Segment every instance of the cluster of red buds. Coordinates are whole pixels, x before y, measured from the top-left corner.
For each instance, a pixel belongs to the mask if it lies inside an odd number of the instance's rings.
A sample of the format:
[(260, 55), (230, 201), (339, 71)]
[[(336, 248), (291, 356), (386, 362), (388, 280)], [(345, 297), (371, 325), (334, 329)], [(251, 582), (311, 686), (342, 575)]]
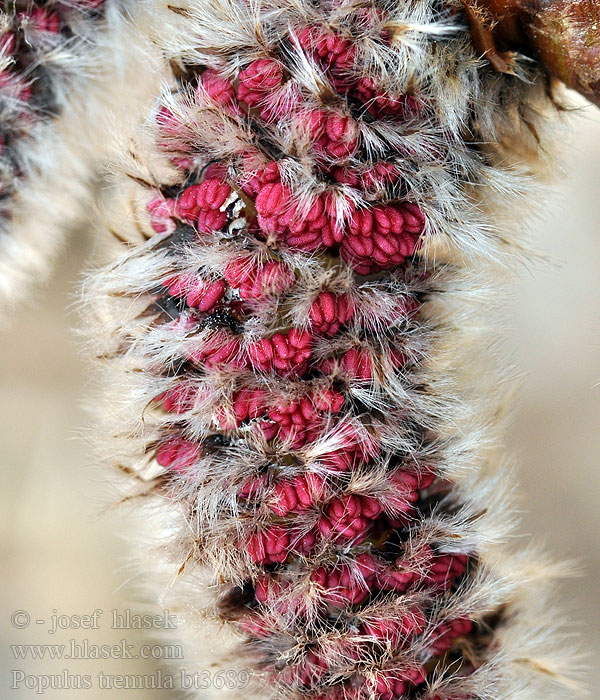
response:
[[(244, 191), (257, 190), (255, 201), (258, 230), (266, 238), (273, 236), (292, 248), (309, 252), (341, 246), (341, 257), (355, 268), (358, 274), (366, 275), (381, 270), (396, 268), (416, 252), (425, 224), (425, 219), (417, 205), (407, 202), (357, 209), (349, 199), (346, 203), (346, 219), (340, 223), (336, 201), (329, 195), (316, 196), (303, 205), (294, 200), (291, 190), (279, 179), (273, 180), (272, 172), (265, 168), (266, 174), (264, 182), (260, 173), (253, 173), (245, 178)], [(199, 232), (219, 232), (227, 222), (227, 204), (232, 192), (232, 186), (220, 178), (211, 178), (198, 185), (192, 185), (183, 191), (177, 201), (155, 198), (149, 204), (154, 229), (160, 233), (174, 230), (174, 219), (196, 225)], [(371, 183), (372, 175), (367, 173), (366, 177)]]
[[(299, 454), (323, 444), (315, 467), (288, 473), (265, 469), (237, 481), (235, 497), (241, 511), (267, 514), (243, 534), (243, 548), (257, 573), (253, 583), (254, 606), (240, 614), (239, 625), (250, 639), (273, 640), (283, 633), (281, 618), (309, 619), (332, 610), (361, 617), (358, 646), (340, 640), (343, 649), (311, 647), (303, 658), (272, 676), (275, 682), (310, 691), (321, 686), (342, 657), (355, 663), (375, 648), (405, 648), (415, 639), (426, 638), (431, 657), (438, 657), (471, 628), (469, 620), (450, 620), (430, 631), (427, 606), (411, 605), (399, 617), (383, 609), (370, 613), (369, 602), (381, 596), (416, 595), (440, 596), (468, 571), (468, 555), (442, 553), (425, 544), (416, 552), (400, 551), (391, 558), (375, 545), (419, 522), (419, 501), (436, 480), (435, 469), (428, 467), (387, 469), (376, 493), (347, 487), (347, 476), (377, 468), (387, 456), (373, 430), (356, 421), (349, 387), (368, 386), (382, 373), (404, 368), (408, 360), (400, 348), (359, 341), (324, 353), (323, 344), (343, 337), (361, 321), (363, 334), (374, 333), (371, 319), (358, 319), (355, 293), (322, 286), (314, 291), (304, 325), (246, 336), (244, 324), (253, 323), (254, 304), (293, 299), (303, 270), (293, 267), (294, 253), (335, 256), (338, 266), (348, 265), (356, 279), (386, 270), (398, 272), (417, 253), (426, 222), (420, 207), (411, 201), (377, 201), (399, 183), (399, 171), (384, 160), (358, 167), (353, 164), (361, 150), (360, 119), (338, 110), (306, 108), (289, 72), (278, 59), (267, 57), (253, 60), (232, 79), (212, 68), (201, 71), (196, 91), (203, 103), (260, 121), (273, 121), (277, 106), (273, 96), (286, 89), (295, 99), (288, 125), (317, 168), (346, 190), (341, 208), (340, 193), (322, 192), (301, 200), (284, 180), (282, 161), (269, 160), (259, 165), (251, 148), (241, 154), (235, 169), (213, 161), (194, 184), (188, 184), (176, 195), (154, 197), (148, 205), (153, 228), (159, 235), (172, 236), (184, 225), (194, 228), (194, 246), (214, 247), (223, 239), (240, 242), (239, 249), (223, 265), (180, 271), (161, 282), (166, 294), (183, 302), (184, 311), (170, 323), (174, 332), (186, 331), (190, 344), (184, 358), (199, 370), (228, 370), (253, 379), (222, 400), (209, 428), (227, 439), (260, 439), (282, 454)], [(305, 29), (297, 35), (297, 45), (326, 72), (338, 92), (364, 101), (366, 114), (404, 120), (418, 112), (416, 99), (407, 94), (394, 99), (369, 88), (367, 78), (350, 79), (356, 57), (353, 42), (331, 33)], [(344, 697), (396, 700), (428, 678), (424, 665), (414, 664), (399, 671), (385, 666), (366, 675), (355, 673), (344, 687)], [(205, 453), (203, 445), (187, 437), (169, 437), (156, 450), (157, 463), (182, 478), (193, 479)], [(164, 410), (183, 419), (198, 411), (198, 384), (181, 381), (155, 399)], [(350, 551), (363, 548), (353, 556), (308, 566), (304, 585), (286, 576), (286, 568), (325, 551)], [(419, 305), (413, 296), (397, 300), (397, 314), (408, 321), (418, 313)], [(184, 133), (164, 110), (159, 118), (162, 135)], [(269, 254), (253, 255), (249, 240), (268, 243)], [(363, 192), (366, 204), (356, 205), (348, 192)], [(236, 216), (244, 219), (243, 227), (231, 227)], [(328, 385), (315, 386), (313, 377), (322, 377)], [(277, 391), (272, 391), (272, 376), (280, 377)], [(179, 167), (187, 167), (192, 160), (175, 161)]]

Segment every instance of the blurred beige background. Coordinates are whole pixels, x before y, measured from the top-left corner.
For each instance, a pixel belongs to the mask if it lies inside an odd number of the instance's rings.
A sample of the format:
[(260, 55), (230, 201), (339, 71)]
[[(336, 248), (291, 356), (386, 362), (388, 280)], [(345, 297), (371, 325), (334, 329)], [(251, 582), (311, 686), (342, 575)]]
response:
[[(73, 302), (79, 271), (89, 250), (81, 234), (61, 261), (50, 287), (40, 296), (35, 308), (23, 309), (9, 329), (4, 331), (0, 363), (0, 465), (4, 486), (0, 495), (2, 538), (0, 561), (5, 589), (0, 602), (2, 675), (0, 697), (7, 700), (74, 697), (89, 700), (170, 698), (168, 691), (98, 690), (97, 673), (154, 675), (158, 661), (100, 660), (96, 661), (16, 660), (9, 645), (23, 643), (69, 643), (70, 639), (98, 644), (117, 644), (124, 638), (137, 649), (148, 640), (133, 632), (110, 629), (110, 610), (128, 608), (127, 550), (117, 536), (122, 524), (114, 514), (100, 516), (102, 474), (93, 466), (90, 449), (79, 436), (88, 419), (81, 405), (87, 383), (73, 331), (79, 320), (65, 310)], [(512, 429), (507, 436), (508, 447), (518, 452), (521, 462), (523, 519), (522, 532), (545, 540), (554, 554), (581, 559), (586, 575), (566, 582), (560, 590), (574, 624), (580, 625), (592, 661), (600, 650), (600, 555), (597, 543), (600, 533), (600, 471), (597, 458), (600, 453), (600, 124), (600, 112), (588, 106), (573, 121), (574, 131), (564, 134), (569, 143), (567, 168), (534, 231), (535, 245), (554, 260), (522, 276), (511, 304), (511, 325), (506, 334), (506, 349), (522, 373)], [(67, 667), (71, 675), (92, 674), (92, 690), (47, 690), (42, 697), (30, 688), (10, 689), (12, 669), (22, 669), (26, 674), (61, 674)], [(104, 611), (98, 630), (68, 629), (49, 635), (52, 611), (68, 615), (92, 613), (96, 608)], [(10, 614), (19, 609), (31, 614), (31, 625), (19, 631), (11, 623)], [(590, 688), (600, 687), (600, 671), (596, 665), (589, 674)]]

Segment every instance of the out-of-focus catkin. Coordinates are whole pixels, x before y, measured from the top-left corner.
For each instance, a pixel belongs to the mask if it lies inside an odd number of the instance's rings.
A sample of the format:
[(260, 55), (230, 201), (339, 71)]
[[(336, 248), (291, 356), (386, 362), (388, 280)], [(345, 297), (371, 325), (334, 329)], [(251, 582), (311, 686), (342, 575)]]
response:
[(81, 111), (77, 99), (87, 99), (97, 106), (92, 96), (99, 71), (94, 63), (98, 58), (98, 46), (106, 29), (104, 0), (58, 0), (39, 2), (17, 0), (4, 4), (0, 14), (0, 295), (3, 311), (30, 297), (32, 285), (47, 275), (50, 259), (59, 245), (65, 229), (77, 218), (79, 200), (86, 201), (84, 180), (90, 177), (86, 163), (94, 157), (89, 154), (90, 146), (79, 143), (73, 147), (63, 129), (65, 123), (77, 136)]

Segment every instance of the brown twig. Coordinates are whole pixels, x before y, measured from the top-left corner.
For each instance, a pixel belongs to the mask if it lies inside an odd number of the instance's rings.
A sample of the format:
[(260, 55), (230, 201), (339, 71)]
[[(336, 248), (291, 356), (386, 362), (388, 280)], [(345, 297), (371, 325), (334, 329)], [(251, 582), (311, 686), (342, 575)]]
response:
[(466, 12), (470, 22), (473, 40), (479, 51), (487, 57), (493, 67), (500, 72), (512, 72), (512, 58), (515, 52), (520, 52), (538, 59), (550, 74), (579, 92), (595, 104), (600, 105), (600, 0), (464, 0)]

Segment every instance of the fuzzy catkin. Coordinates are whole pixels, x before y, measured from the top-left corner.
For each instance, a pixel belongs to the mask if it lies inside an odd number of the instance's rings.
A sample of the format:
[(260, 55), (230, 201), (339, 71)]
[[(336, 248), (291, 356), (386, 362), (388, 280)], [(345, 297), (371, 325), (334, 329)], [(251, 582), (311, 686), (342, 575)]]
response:
[(79, 204), (88, 201), (85, 182), (90, 177), (86, 161), (91, 158), (84, 135), (89, 136), (79, 125), (83, 117), (79, 100), (89, 98), (91, 86), (96, 82), (94, 61), (98, 56), (98, 40), (105, 27), (105, 8), (103, 0), (78, 0), (57, 2), (5, 2), (6, 11), (0, 11), (0, 293), (3, 309), (28, 298), (33, 282), (45, 276), (50, 258), (59, 246), (65, 230), (80, 214)]
[(551, 697), (565, 676), (544, 578), (553, 570), (530, 551), (513, 554), (504, 543), (512, 526), (510, 475), (497, 446), (501, 393), (489, 364), (491, 299), (499, 285), (496, 268), (520, 254), (516, 203), (531, 194), (533, 175), (522, 159), (542, 149), (548, 87), (543, 73), (523, 61), (520, 77), (497, 74), (474, 54), (459, 8), (447, 3), (265, 2), (145, 3), (145, 32), (173, 66), (173, 74), (122, 165), (107, 226), (120, 254), (89, 279), (84, 293), (99, 331), (96, 347), (106, 366), (106, 453), (138, 488), (123, 492), (139, 511), (144, 575), (165, 588), (163, 600), (180, 616), (199, 665), (251, 670), (251, 686), (223, 688), (215, 696), (393, 700), (403, 697), (450, 700)]
[[(47, 278), (53, 261), (70, 228), (88, 217), (94, 205), (94, 188), (100, 179), (112, 150), (120, 151), (129, 134), (129, 122), (137, 123), (150, 96), (155, 99), (160, 81), (165, 75), (163, 56), (147, 52), (141, 23), (131, 16), (136, 4), (129, 0), (18, 0), (5, 3), (5, 11), (0, 11), (0, 290), (1, 316), (33, 297), (33, 288)], [(147, 71), (144, 81), (134, 79), (142, 71)]]

